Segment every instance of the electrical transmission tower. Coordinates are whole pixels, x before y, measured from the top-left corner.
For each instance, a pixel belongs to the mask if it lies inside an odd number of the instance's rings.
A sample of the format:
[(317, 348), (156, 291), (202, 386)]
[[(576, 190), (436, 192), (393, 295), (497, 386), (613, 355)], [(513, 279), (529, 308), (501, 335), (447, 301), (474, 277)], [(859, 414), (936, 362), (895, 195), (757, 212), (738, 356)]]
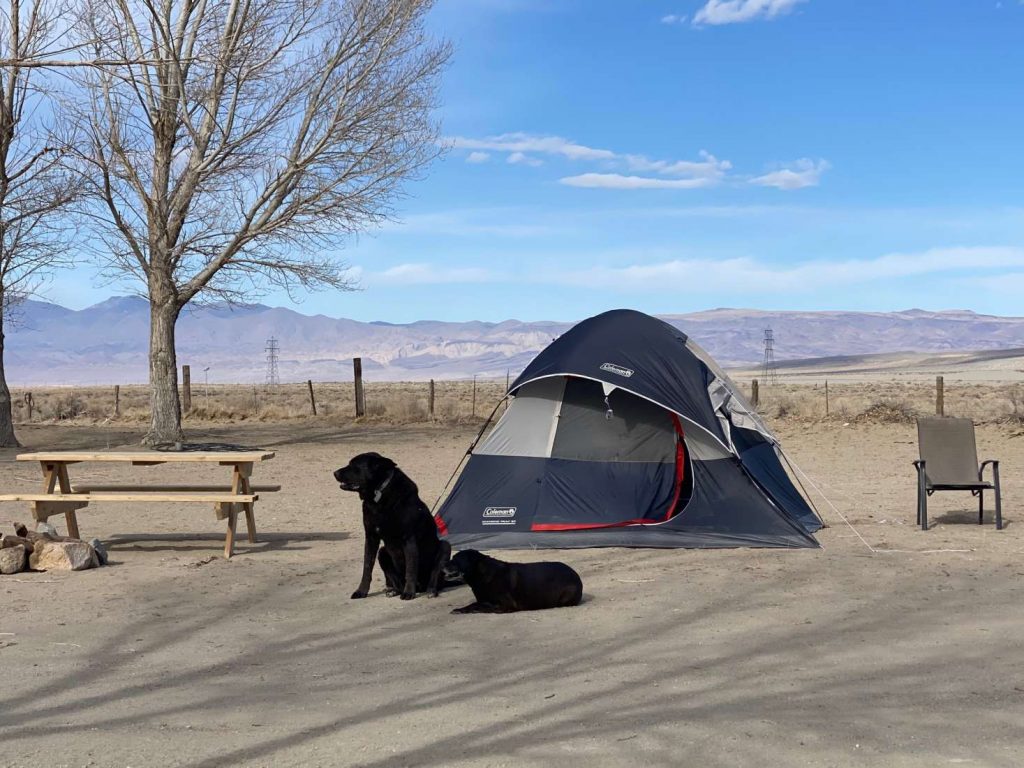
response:
[(772, 328), (767, 328), (764, 332), (764, 355), (762, 376), (765, 382), (770, 385), (777, 383), (778, 372), (774, 352), (774, 337)]
[(267, 340), (265, 349), (266, 355), (266, 385), (271, 386), (275, 386), (280, 384), (278, 365), (279, 357), (279, 342), (273, 337)]

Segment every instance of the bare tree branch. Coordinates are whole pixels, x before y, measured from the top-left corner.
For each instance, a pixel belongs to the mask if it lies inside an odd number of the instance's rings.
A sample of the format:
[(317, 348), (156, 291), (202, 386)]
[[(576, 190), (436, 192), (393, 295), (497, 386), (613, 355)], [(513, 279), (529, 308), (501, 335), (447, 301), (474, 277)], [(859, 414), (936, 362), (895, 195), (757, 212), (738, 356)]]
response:
[[(267, 288), (352, 290), (345, 262), (337, 256), (348, 238), (388, 218), (406, 180), (416, 177), (439, 153), (434, 115), (438, 78), (450, 54), (448, 45), (431, 39), (423, 24), (433, 0), (81, 0), (77, 41), (89, 58), (51, 62), (68, 70), (77, 94), (65, 107), (87, 140), (73, 146), (83, 181), (92, 192), (81, 219), (104, 243), (99, 258), (109, 277), (133, 278), (143, 283), (151, 304), (151, 380), (155, 413), (150, 439), (174, 439), (180, 435), (172, 328), (180, 310), (191, 301), (250, 301)], [(37, 56), (11, 57), (33, 67)]]
[(61, 163), (66, 153), (60, 147), (68, 142), (68, 136), (57, 136), (57, 126), (47, 125), (48, 106), (46, 73), (21, 64), (47, 56), (61, 35), (59, 20), (66, 8), (47, 0), (10, 0), (7, 12), (0, 16), (0, 446), (16, 445), (10, 397), (3, 362), (4, 342), (3, 323), (11, 319), (11, 310), (34, 293), (56, 268), (70, 261), (66, 244), (72, 231), (65, 210), (78, 196), (79, 186)]

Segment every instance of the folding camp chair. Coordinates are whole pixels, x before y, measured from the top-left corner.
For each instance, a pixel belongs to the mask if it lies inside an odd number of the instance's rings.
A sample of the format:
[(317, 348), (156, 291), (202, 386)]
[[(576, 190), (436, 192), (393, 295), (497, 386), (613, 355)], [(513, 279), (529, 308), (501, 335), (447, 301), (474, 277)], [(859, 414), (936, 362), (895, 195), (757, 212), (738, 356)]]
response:
[[(997, 530), (1002, 528), (999, 461), (987, 460), (979, 465), (977, 454), (974, 424), (969, 418), (930, 417), (917, 420), (920, 459), (914, 462), (918, 476), (918, 494), (917, 521), (923, 530), (927, 530), (927, 498), (936, 491), (970, 491), (979, 498), (979, 525), (983, 523), (984, 503), (984, 490), (990, 489), (995, 491), (995, 522)], [(982, 474), (989, 464), (992, 468), (993, 483), (985, 482)]]

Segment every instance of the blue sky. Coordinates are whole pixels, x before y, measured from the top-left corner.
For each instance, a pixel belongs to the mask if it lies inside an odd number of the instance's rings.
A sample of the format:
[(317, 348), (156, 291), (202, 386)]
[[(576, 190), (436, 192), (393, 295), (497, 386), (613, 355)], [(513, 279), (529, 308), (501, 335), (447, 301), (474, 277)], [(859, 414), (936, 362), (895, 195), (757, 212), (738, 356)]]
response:
[[(262, 301), (303, 311), (366, 320), (577, 319), (622, 305), (660, 314), (726, 307), (881, 310), (961, 308), (1019, 316), (1024, 284), (1024, 2), (1006, 0), (440, 0), (431, 17), (432, 28), (456, 46), (439, 111), (448, 150), (399, 204), (400, 220), (349, 244), (344, 253), (363, 289), (355, 294), (313, 293), (296, 304), (273, 292)], [(55, 279), (47, 297), (78, 309), (113, 294), (82, 268)]]

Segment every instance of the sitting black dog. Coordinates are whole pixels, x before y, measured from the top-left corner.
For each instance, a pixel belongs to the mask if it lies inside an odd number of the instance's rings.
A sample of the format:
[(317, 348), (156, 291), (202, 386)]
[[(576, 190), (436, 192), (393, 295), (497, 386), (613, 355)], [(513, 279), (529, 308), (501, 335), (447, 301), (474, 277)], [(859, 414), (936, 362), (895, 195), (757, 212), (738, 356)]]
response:
[(446, 576), (462, 576), (473, 592), (476, 602), (461, 608), (455, 609), (451, 613), (499, 613), (573, 606), (578, 605), (582, 599), (582, 582), (580, 576), (568, 565), (558, 562), (544, 562), (521, 564), (503, 562), (474, 550), (462, 550), (457, 553), (445, 569)]
[(419, 498), (416, 484), (398, 468), (395, 462), (376, 453), (363, 453), (352, 458), (348, 465), (335, 471), (334, 476), (343, 490), (358, 492), (362, 502), (365, 543), (362, 578), (356, 591), (351, 595), (352, 599), (365, 598), (369, 590), (374, 560), (378, 559), (385, 578), (385, 594), (389, 596), (400, 594), (403, 600), (413, 599), (417, 592), (427, 591), (428, 596), (436, 597), (443, 585), (443, 569), (450, 559), (452, 546), (439, 538), (435, 522), (424, 502)]

